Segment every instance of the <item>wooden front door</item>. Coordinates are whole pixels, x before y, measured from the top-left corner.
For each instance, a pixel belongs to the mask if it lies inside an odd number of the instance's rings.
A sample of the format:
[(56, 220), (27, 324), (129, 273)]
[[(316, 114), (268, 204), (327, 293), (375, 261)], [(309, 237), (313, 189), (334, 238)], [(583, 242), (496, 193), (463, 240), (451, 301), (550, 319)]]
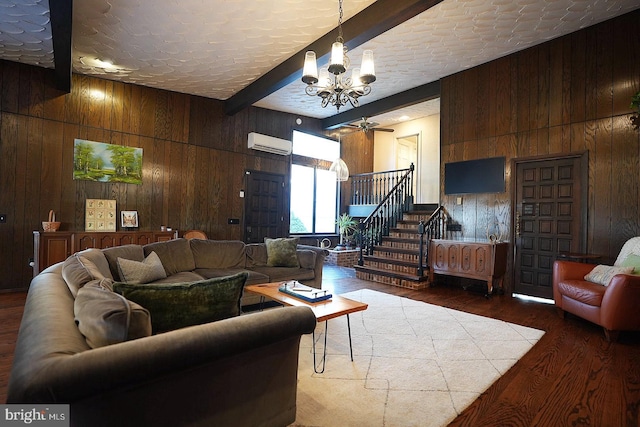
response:
[(516, 199), (514, 227), (515, 244), (514, 279), (514, 292), (521, 294), (552, 299), (552, 267), (560, 252), (584, 252), (586, 241), (586, 177), (587, 169), (586, 154), (559, 158), (517, 161), (516, 166)]
[(285, 231), (284, 195), (285, 191), (285, 175), (253, 171), (246, 171), (247, 184), (245, 198), (245, 227), (244, 242), (249, 243), (259, 243), (264, 241), (264, 236), (273, 238), (286, 236)]

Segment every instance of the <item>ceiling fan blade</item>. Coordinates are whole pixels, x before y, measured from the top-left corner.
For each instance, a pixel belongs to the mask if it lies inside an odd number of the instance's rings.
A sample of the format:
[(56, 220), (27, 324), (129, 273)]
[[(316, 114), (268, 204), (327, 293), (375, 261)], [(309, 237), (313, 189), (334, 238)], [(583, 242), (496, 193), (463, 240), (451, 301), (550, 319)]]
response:
[(359, 125), (349, 124), (345, 124), (340, 127), (354, 129), (360, 129), (360, 127)]
[(379, 123), (375, 122), (366, 122), (366, 124), (369, 128), (373, 128), (374, 127), (379, 126)]
[(384, 128), (371, 128), (375, 131), (390, 132), (394, 132), (394, 129)]

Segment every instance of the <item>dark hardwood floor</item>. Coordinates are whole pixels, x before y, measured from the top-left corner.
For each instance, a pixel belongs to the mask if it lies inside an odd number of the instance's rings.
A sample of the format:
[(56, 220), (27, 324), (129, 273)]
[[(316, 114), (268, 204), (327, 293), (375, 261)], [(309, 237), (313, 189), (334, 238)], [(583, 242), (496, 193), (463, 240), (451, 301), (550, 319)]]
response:
[(590, 426), (595, 427), (640, 426), (640, 332), (622, 332), (617, 343), (607, 343), (602, 328), (567, 313), (566, 320), (559, 317), (553, 305), (523, 300), (504, 295), (496, 295), (486, 299), (480, 282), (464, 282), (471, 287), (464, 291), (456, 279), (443, 277), (436, 285), (425, 290), (415, 291), (356, 279), (349, 268), (324, 268), (323, 287), (330, 287), (337, 294), (364, 288), (384, 292), (543, 330), (546, 334), (530, 351), (450, 424), (450, 426)]
[[(552, 305), (525, 301), (505, 295), (496, 295), (489, 299), (484, 298), (481, 286), (472, 286), (465, 291), (453, 278), (425, 290), (415, 291), (356, 279), (352, 269), (326, 266), (322, 285), (337, 294), (367, 288), (544, 330), (546, 334), (529, 352), (449, 425), (456, 426), (640, 426), (640, 333), (623, 332), (616, 343), (607, 343), (600, 327), (568, 314), (566, 319), (560, 319)], [(5, 402), (8, 377), (25, 294), (0, 294), (0, 402)]]
[(0, 293), (0, 392), (0, 403), (6, 403), (6, 393), (16, 340), (22, 316), (24, 304), (26, 296), (26, 292), (16, 292), (14, 293)]

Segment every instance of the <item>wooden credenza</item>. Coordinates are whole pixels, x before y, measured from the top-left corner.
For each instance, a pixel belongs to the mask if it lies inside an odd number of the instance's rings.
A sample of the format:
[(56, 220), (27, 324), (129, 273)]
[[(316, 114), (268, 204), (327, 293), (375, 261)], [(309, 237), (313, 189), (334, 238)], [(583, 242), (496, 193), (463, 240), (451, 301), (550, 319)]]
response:
[(503, 279), (506, 271), (507, 261), (508, 244), (503, 242), (499, 243), (471, 241), (434, 239), (430, 243), (429, 259), (430, 271), (430, 281), (433, 282), (435, 274), (448, 275), (486, 281), (488, 295), (493, 292), (494, 283), (498, 282), (499, 289), (503, 289)]
[(175, 239), (177, 231), (130, 231), (108, 232), (46, 232), (34, 231), (34, 249), (33, 270), (34, 276), (49, 266), (62, 261), (75, 252), (90, 248), (96, 248), (100, 249), (131, 244), (144, 245), (150, 243)]

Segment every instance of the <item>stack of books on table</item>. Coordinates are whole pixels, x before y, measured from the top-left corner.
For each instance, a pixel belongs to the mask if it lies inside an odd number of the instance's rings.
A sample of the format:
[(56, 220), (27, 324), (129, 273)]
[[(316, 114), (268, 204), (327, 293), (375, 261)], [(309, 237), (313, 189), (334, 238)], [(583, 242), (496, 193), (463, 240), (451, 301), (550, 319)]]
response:
[(318, 302), (331, 299), (332, 295), (327, 290), (323, 290), (307, 286), (297, 281), (288, 281), (283, 283), (278, 287), (279, 291), (308, 302)]

